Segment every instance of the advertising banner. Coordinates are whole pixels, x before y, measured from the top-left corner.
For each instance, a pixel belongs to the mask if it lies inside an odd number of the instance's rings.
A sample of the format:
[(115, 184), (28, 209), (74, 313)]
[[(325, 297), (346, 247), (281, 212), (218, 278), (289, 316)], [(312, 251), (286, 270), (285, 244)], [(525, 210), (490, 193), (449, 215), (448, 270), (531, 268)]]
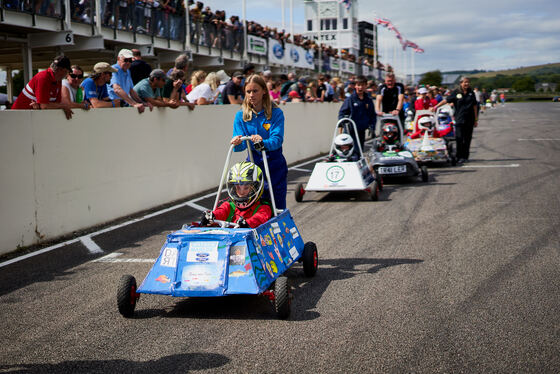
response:
[(286, 52), (282, 45), (278, 40), (274, 39), (268, 39), (269, 45), (268, 51), (269, 63), (274, 64), (285, 65), (289, 64), (289, 58), (286, 58)]
[(248, 53), (266, 56), (267, 48), (267, 40), (253, 35), (248, 35)]

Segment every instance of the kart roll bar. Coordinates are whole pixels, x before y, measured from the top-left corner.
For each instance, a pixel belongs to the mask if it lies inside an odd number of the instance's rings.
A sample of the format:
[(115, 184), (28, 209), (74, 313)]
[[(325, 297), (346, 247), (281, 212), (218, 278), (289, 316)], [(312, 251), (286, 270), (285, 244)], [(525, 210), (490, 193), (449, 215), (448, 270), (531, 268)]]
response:
[(343, 132), (347, 133), (347, 134), (351, 135), (351, 134), (348, 128), (348, 124), (345, 124), (345, 122), (349, 122), (352, 124), (357, 143), (358, 143), (358, 147), (360, 154), (360, 158), (364, 158), (363, 153), (361, 146), (361, 143), (358, 135), (357, 128), (356, 124), (355, 123), (352, 119), (348, 117), (345, 117), (340, 119), (337, 123), (335, 127), (335, 131), (333, 137), (333, 139), (331, 145), (330, 153), (328, 154), (333, 154), (335, 145), (334, 142), (337, 135), (339, 135), (338, 130), (341, 123), (344, 123), (344, 125), (340, 127), (343, 127)]
[[(226, 160), (220, 181), (213, 209), (214, 210), (217, 208), (219, 200), (223, 187), (228, 171), (231, 155), (235, 146), (232, 143), (227, 154)], [(271, 200), (273, 216), (277, 216), (278, 212), (276, 208), (272, 186), (265, 149), (263, 146), (260, 150), (262, 154), (264, 168), (269, 188), (269, 192)], [(251, 151), (250, 142), (251, 136), (241, 136), (241, 142), (245, 141), (246, 143), (250, 161), (254, 163), (253, 155)]]

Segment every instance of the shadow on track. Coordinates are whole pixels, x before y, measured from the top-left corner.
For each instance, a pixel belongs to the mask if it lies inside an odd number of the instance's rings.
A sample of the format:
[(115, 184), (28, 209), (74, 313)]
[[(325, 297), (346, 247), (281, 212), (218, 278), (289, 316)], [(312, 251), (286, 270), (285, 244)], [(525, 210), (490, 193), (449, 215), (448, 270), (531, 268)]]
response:
[(65, 361), (55, 364), (46, 363), (38, 364), (0, 365), (0, 371), (6, 371), (12, 373), (48, 373), (52, 374), (83, 373), (144, 373), (146, 374), (167, 372), (172, 373), (178, 372), (185, 373), (192, 371), (217, 368), (230, 362), (230, 359), (223, 355), (212, 353), (189, 353), (185, 354), (177, 354), (160, 358), (156, 360), (144, 361), (114, 360), (70, 361)]
[[(320, 259), (319, 269), (315, 277), (311, 278), (304, 277), (301, 265), (296, 265), (286, 271), (293, 294), (292, 305), (291, 321), (303, 321), (312, 320), (320, 317), (319, 313), (314, 311), (323, 294), (332, 282), (348, 279), (357, 275), (374, 274), (385, 268), (399, 265), (416, 264), (422, 263), (424, 260), (399, 258), (393, 259), (361, 258)], [(241, 295), (205, 298), (182, 298), (176, 299), (166, 296), (160, 297), (162, 309), (142, 309), (142, 297), (155, 297), (151, 295), (142, 295), (135, 314), (134, 319), (146, 319), (155, 317), (174, 318), (263, 320), (275, 320), (276, 318), (271, 304), (266, 297), (253, 295)], [(167, 302), (162, 299), (167, 297)]]

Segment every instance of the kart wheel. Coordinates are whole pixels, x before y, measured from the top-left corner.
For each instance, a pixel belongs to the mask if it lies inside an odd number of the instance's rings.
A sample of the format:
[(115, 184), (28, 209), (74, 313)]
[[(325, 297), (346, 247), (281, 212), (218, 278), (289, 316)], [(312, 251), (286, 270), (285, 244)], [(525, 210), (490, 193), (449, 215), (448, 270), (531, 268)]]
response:
[(376, 171), (375, 175), (375, 179), (376, 179), (378, 183), (379, 191), (382, 191), (384, 186), (383, 177)]
[(455, 156), (451, 156), (451, 157), (450, 161), (452, 166), (456, 166), (457, 164), (457, 158)]
[(421, 178), (422, 182), (428, 182), (429, 178), (428, 170), (426, 166), (424, 165), (422, 166), (421, 167)]
[(135, 278), (131, 275), (123, 275), (119, 281), (117, 289), (117, 303), (120, 314), (127, 318), (133, 317), (135, 307), (136, 303), (139, 298), (139, 294), (136, 292), (137, 286)]
[(286, 319), (290, 316), (291, 310), (291, 303), (289, 287), (287, 281), (287, 277), (283, 276), (279, 276), (274, 283), (274, 306), (276, 314), (279, 319)]
[(371, 184), (369, 195), (370, 193), (370, 199), (373, 201), (378, 201), (379, 199), (379, 186), (376, 180)]
[(318, 268), (318, 254), (316, 244), (312, 242), (305, 243), (302, 256), (303, 260), (303, 268), (305, 276), (309, 277), (313, 277), (316, 273)]
[(305, 193), (305, 190), (303, 186), (303, 183), (298, 183), (295, 190), (295, 198), (296, 202), (301, 202)]

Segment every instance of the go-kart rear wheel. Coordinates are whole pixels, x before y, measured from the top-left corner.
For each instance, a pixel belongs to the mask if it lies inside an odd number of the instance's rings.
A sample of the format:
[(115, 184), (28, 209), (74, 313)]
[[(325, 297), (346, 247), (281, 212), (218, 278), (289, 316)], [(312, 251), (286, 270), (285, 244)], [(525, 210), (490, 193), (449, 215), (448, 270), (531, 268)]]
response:
[(305, 193), (305, 190), (303, 186), (303, 183), (298, 183), (295, 190), (295, 198), (296, 202), (301, 202)]
[(421, 178), (422, 182), (428, 182), (429, 179), (429, 175), (428, 171), (427, 166), (423, 165), (421, 167)]
[(302, 256), (303, 260), (303, 268), (305, 276), (309, 277), (313, 277), (316, 273), (318, 268), (318, 254), (316, 244), (312, 242), (305, 243)]
[(279, 276), (274, 283), (274, 306), (276, 314), (279, 319), (286, 319), (290, 316), (291, 310), (291, 303), (290, 292), (288, 284), (288, 279), (284, 276)]
[(135, 278), (131, 275), (123, 275), (119, 281), (117, 289), (117, 303), (120, 314), (127, 318), (133, 317), (135, 307), (136, 303), (139, 298), (139, 294), (136, 292), (137, 286)]
[(378, 201), (379, 199), (379, 186), (376, 180), (371, 185), (369, 193), (369, 196), (372, 201)]

